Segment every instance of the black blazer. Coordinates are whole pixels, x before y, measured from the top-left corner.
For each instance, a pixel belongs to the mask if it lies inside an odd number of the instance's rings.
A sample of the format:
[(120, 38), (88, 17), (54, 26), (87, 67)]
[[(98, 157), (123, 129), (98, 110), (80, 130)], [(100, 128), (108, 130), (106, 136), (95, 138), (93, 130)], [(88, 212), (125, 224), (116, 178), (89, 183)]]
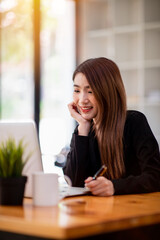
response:
[[(145, 116), (141, 113), (137, 111), (127, 111), (126, 123), (125, 123), (123, 140), (124, 142), (124, 160), (126, 171), (124, 178), (116, 179), (112, 180), (115, 190), (115, 194), (121, 194), (144, 193), (158, 191), (160, 191), (160, 156), (159, 147), (157, 142), (152, 132)], [(90, 131), (88, 136), (78, 136), (77, 126), (73, 134), (70, 146), (70, 151), (67, 157), (66, 165), (63, 169), (65, 175), (67, 175), (71, 178), (73, 186), (82, 187), (84, 186), (84, 180), (89, 176), (93, 176), (98, 169), (100, 168), (101, 164), (101, 160), (97, 142), (96, 138), (94, 136), (94, 132)]]

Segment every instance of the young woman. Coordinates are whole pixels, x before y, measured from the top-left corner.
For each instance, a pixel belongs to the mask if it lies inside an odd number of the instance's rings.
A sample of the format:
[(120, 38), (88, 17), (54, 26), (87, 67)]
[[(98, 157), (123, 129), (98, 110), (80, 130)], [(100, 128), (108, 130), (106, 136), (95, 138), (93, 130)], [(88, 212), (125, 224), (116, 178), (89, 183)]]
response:
[[(73, 102), (68, 105), (69, 110), (71, 115), (78, 123), (72, 137), (70, 148), (65, 167), (63, 168), (64, 174), (69, 176), (72, 181), (73, 186), (81, 187), (86, 186), (90, 189), (93, 195), (104, 196), (110, 196), (116, 194), (147, 193), (147, 192), (160, 191), (160, 156), (158, 144), (152, 132), (145, 116), (141, 113), (137, 111), (126, 111), (126, 95), (120, 72), (116, 64), (112, 61), (106, 58), (97, 58), (87, 60), (78, 66), (73, 75), (74, 90), (73, 97)], [(107, 167), (106, 175), (98, 177), (95, 181), (92, 177), (104, 163)]]

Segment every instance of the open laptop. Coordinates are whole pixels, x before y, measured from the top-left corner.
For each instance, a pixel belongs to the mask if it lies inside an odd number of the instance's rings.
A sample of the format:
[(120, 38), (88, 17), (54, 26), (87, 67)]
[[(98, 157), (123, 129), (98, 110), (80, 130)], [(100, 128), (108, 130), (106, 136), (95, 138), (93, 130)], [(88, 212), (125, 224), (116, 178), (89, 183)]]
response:
[(14, 121), (16, 122), (8, 121), (0, 121), (0, 144), (3, 140), (4, 143), (10, 137), (15, 139), (16, 143), (18, 143), (22, 138), (24, 146), (26, 143), (26, 146), (24, 154), (24, 158), (30, 154), (31, 153), (32, 153), (23, 170), (22, 174), (28, 176), (27, 183), (25, 189), (25, 194), (24, 192), (25, 197), (32, 197), (32, 176), (33, 172), (39, 171), (43, 171), (43, 167), (42, 162), (41, 153), (38, 140), (36, 126), (34, 121), (30, 120), (26, 121)]
[[(32, 174), (35, 172), (40, 171), (44, 171), (43, 168), (42, 158), (39, 144), (37, 132), (35, 123), (32, 119), (27, 121), (0, 121), (0, 144), (3, 140), (4, 143), (8, 138), (13, 137), (15, 140), (17, 144), (21, 139), (23, 139), (23, 143), (26, 144), (26, 148), (24, 153), (24, 157), (31, 153), (32, 153), (31, 157), (30, 157), (25, 166), (22, 173), (23, 175), (28, 176), (27, 182), (26, 184), (24, 196), (27, 197), (31, 198), (32, 196)], [(66, 179), (66, 175), (65, 177), (62, 173), (63, 181), (63, 185), (61, 182), (59, 185), (59, 189), (60, 193), (59, 198), (61, 199), (66, 197), (73, 196), (82, 195), (87, 193), (89, 192), (85, 188), (71, 187), (71, 182), (68, 186)]]

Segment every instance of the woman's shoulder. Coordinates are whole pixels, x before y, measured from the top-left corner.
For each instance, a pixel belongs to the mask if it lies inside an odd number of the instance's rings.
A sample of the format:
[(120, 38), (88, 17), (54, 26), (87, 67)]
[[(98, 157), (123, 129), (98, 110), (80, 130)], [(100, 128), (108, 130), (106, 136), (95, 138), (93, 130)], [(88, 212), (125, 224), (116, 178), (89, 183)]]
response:
[(137, 110), (127, 110), (127, 117), (130, 118), (130, 117), (133, 118), (140, 118), (138, 117), (142, 118), (140, 117), (145, 117), (144, 113), (141, 112)]
[(141, 112), (136, 110), (128, 110), (126, 115), (126, 119), (125, 128), (129, 129), (133, 131), (135, 130), (138, 131), (146, 130), (150, 129), (150, 127), (147, 119), (144, 113)]
[(128, 110), (126, 116), (126, 122), (132, 122), (136, 124), (137, 123), (143, 122), (147, 121), (147, 119), (145, 115), (141, 112), (136, 110)]
[(148, 134), (152, 134), (152, 131), (147, 119), (144, 113), (140, 112), (141, 111), (132, 110), (128, 110), (127, 113), (126, 117), (125, 130), (128, 131), (133, 134), (136, 134), (141, 135), (139, 134), (146, 135), (148, 132)]
[(158, 143), (151, 128), (145, 115), (141, 112), (134, 110), (131, 110), (127, 111), (126, 121), (124, 129), (124, 139), (126, 144), (129, 144), (130, 140), (132, 143), (134, 142), (136, 146), (140, 146), (138, 145), (143, 143), (142, 142), (146, 144), (146, 146), (148, 146), (152, 147), (152, 151), (156, 146), (156, 149), (158, 149)]

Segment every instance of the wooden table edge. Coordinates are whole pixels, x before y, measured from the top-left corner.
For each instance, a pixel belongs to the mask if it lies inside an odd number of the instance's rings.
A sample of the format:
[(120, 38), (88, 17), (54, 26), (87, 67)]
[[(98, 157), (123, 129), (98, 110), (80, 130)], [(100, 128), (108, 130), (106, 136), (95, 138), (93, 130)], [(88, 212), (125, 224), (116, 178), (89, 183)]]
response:
[[(31, 236), (46, 238), (65, 239), (72, 239), (72, 238), (88, 236), (101, 234), (105, 234), (118, 231), (120, 230), (124, 230), (151, 225), (158, 224), (160, 223), (160, 214), (154, 214), (151, 216), (141, 216), (133, 218), (129, 218), (113, 221), (115, 220), (106, 222), (105, 220), (98, 223), (96, 222), (91, 224), (87, 226), (83, 226), (71, 228), (47, 226), (42, 224), (42, 229), (39, 223), (38, 225), (32, 223), (28, 223), (27, 228), (24, 223), (17, 222), (18, 226), (19, 227), (15, 228), (15, 222), (2, 220), (1, 218), (1, 222), (0, 231), (12, 232), (14, 233), (26, 235)], [(9, 229), (8, 227), (9, 224)]]

